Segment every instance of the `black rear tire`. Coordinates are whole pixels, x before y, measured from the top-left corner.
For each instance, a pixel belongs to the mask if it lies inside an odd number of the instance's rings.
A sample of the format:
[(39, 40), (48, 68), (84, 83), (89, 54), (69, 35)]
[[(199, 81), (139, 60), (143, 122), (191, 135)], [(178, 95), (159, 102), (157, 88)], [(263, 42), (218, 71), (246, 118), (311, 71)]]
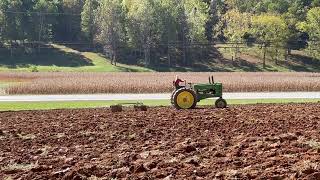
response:
[(177, 90), (175, 90), (171, 93), (171, 97), (170, 100), (172, 105), (174, 105), (174, 95)]

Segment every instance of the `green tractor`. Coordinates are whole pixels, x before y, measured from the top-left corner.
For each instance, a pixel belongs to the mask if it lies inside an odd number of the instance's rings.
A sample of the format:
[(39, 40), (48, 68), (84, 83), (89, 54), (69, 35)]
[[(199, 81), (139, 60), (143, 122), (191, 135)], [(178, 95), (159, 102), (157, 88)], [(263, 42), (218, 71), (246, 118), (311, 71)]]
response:
[[(227, 106), (227, 102), (222, 97), (223, 92), (223, 88), (222, 83), (215, 83), (212, 75), (210, 78), (209, 76), (209, 83), (207, 84), (198, 84), (188, 83), (187, 85), (186, 81), (183, 81), (177, 78), (176, 79), (173, 83), (175, 87), (175, 89), (171, 96), (171, 102), (173, 106), (177, 109), (194, 109), (196, 106), (199, 101), (210, 98), (218, 98), (215, 102), (215, 106), (218, 108), (226, 108)], [(181, 82), (184, 82), (184, 85), (180, 85)]]

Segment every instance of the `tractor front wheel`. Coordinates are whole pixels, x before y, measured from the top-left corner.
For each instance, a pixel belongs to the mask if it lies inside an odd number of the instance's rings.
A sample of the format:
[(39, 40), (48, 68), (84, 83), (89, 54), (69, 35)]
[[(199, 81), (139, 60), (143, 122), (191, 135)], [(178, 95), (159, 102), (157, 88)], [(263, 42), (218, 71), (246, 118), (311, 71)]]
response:
[(181, 89), (176, 90), (173, 95), (173, 106), (177, 109), (191, 109), (195, 108), (195, 107), (197, 103), (197, 98), (195, 93), (193, 90), (185, 88), (181, 88)]
[(220, 99), (216, 100), (215, 104), (216, 108), (226, 108), (227, 107), (227, 103), (225, 99), (219, 98)]

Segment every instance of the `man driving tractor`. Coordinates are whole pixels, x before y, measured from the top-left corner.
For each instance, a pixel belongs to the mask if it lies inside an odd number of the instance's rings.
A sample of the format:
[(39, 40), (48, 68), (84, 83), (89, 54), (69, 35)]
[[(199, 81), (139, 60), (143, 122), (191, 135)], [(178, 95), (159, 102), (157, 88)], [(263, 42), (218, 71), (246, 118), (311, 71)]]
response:
[(184, 87), (185, 87), (185, 85), (181, 85), (181, 83), (185, 82), (183, 83), (187, 82), (182, 80), (177, 76), (179, 75), (176, 75), (175, 81), (173, 83), (176, 90), (181, 88)]

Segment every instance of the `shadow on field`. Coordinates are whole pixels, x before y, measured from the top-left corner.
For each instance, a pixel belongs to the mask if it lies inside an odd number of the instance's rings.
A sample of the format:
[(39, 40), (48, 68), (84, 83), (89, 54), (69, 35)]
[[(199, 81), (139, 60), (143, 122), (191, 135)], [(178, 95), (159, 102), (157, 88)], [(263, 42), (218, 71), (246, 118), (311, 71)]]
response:
[(153, 67), (152, 70), (153, 69), (160, 72), (170, 72), (174, 71), (183, 72), (235, 72), (239, 71), (252, 72), (259, 72), (264, 71), (257, 65), (259, 64), (249, 62), (244, 59), (240, 59), (232, 61), (224, 58), (216, 58), (210, 60), (198, 62), (194, 63), (194, 65), (185, 67), (177, 66), (174, 67), (164, 66)]
[[(215, 48), (210, 48), (208, 53), (205, 57), (200, 53), (188, 56), (187, 59), (188, 64), (192, 64), (193, 65), (182, 66), (184, 65), (168, 66), (168, 60), (166, 59), (166, 63), (161, 64), (157, 66), (151, 67), (153, 70), (163, 72), (170, 72), (174, 71), (183, 72), (226, 72), (245, 71), (258, 72), (263, 70), (259, 68), (258, 64), (250, 62), (244, 59), (238, 59), (233, 61), (229, 59), (224, 58), (220, 51)], [(182, 62), (182, 55), (174, 57), (177, 59), (172, 60), (174, 64), (178, 64)]]
[(291, 69), (295, 71), (304, 72), (319, 72), (320, 70), (320, 61), (319, 59), (315, 59), (311, 57), (305, 55), (297, 54), (292, 54), (291, 56), (290, 54), (290, 59), (287, 61), (282, 62), (281, 64), (289, 69)]
[(119, 71), (122, 72), (141, 72), (139, 69), (129, 68), (128, 67), (116, 66)]
[(8, 68), (13, 68), (11, 69), (18, 68), (29, 67), (33, 65), (47, 66), (70, 67), (93, 66), (94, 64), (80, 53), (64, 51), (63, 49), (54, 48), (53, 46), (49, 45), (41, 45), (40, 51), (37, 47), (23, 47), (17, 45), (11, 50), (8, 48), (0, 48), (0, 66), (4, 66)]

